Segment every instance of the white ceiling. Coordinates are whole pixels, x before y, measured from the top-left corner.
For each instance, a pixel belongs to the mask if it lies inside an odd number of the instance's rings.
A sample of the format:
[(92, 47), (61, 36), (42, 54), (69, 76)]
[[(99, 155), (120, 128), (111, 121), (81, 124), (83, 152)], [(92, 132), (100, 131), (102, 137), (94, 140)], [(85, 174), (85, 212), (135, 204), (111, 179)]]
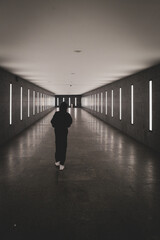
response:
[[(0, 65), (12, 72), (34, 83), (58, 94), (81, 94), (85, 92), (139, 71), (157, 63), (160, 59), (160, 0), (73, 0), (0, 0)], [(75, 50), (82, 50), (78, 54)]]

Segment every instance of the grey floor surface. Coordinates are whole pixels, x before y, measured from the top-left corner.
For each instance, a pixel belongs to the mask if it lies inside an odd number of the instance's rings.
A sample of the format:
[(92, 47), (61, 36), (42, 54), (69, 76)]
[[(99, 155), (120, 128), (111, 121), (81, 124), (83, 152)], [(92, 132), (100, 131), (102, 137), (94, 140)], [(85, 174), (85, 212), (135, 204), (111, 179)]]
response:
[(72, 109), (73, 125), (69, 130), (67, 158), (64, 171), (60, 172), (54, 165), (54, 131), (51, 126), (50, 121), (54, 112), (51, 113), (26, 130), (0, 149), (0, 240), (6, 240), (40, 239), (71, 240), (150, 240), (160, 240), (160, 160), (159, 155), (132, 139), (122, 134), (117, 130), (105, 124), (81, 109)]

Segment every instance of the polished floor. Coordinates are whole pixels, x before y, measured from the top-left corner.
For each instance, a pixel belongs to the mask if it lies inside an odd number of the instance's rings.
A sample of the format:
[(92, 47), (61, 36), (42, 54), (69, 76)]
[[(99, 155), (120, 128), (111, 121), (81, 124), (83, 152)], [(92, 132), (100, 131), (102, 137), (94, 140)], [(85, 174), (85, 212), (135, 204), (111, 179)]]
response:
[(4, 147), (0, 149), (0, 240), (7, 240), (41, 239), (68, 240), (160, 240), (160, 157), (149, 149), (124, 135), (118, 131), (100, 121), (81, 109), (72, 109), (70, 112), (73, 118), (73, 126), (69, 129), (67, 158), (64, 171), (60, 172), (54, 165), (54, 131), (51, 126), (50, 121), (54, 112), (49, 114), (14, 139)]

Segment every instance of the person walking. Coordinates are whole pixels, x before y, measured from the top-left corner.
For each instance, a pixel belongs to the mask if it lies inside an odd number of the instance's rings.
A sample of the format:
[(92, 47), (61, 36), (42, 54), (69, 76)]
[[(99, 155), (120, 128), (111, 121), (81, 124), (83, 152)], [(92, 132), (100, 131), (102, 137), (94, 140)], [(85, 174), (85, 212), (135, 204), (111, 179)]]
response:
[(59, 166), (59, 170), (63, 170), (64, 169), (64, 165), (66, 158), (67, 142), (68, 128), (71, 126), (72, 122), (72, 118), (71, 116), (67, 111), (68, 106), (66, 102), (62, 102), (60, 105), (60, 111), (55, 112), (51, 121), (52, 127), (54, 128), (55, 132), (55, 142), (56, 146), (55, 159), (55, 164), (58, 168)]

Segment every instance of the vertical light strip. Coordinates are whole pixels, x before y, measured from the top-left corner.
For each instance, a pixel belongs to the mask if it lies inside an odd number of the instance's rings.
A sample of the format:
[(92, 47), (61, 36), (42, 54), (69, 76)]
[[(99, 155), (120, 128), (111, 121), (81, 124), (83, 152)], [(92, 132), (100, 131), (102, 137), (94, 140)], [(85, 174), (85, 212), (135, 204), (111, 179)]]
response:
[(120, 87), (119, 92), (119, 118), (121, 121), (122, 117), (122, 90)]
[(107, 100), (107, 90), (106, 93), (106, 116), (107, 114), (107, 103), (108, 105)]
[[(43, 94), (43, 112), (45, 109), (45, 94)], [(36, 106), (36, 103), (35, 104)]]
[(30, 89), (28, 89), (28, 117), (30, 117)]
[(57, 107), (59, 107), (59, 98), (57, 98)]
[(131, 87), (131, 124), (134, 124), (134, 88), (132, 84)]
[(101, 113), (103, 113), (103, 93), (101, 93)]
[(42, 113), (42, 93), (40, 93), (40, 110)]
[(44, 106), (42, 108), (44, 112), (45, 108), (45, 94), (42, 94), (43, 100), (42, 106)]
[(12, 125), (12, 84), (10, 84), (10, 125)]
[(37, 92), (37, 113), (39, 113), (39, 92)]
[(23, 101), (22, 103), (23, 99), (22, 101), (23, 97), (23, 89), (21, 86), (20, 91), (20, 120), (24, 119), (23, 118), (23, 111), (22, 107)]
[(48, 110), (50, 107), (50, 96), (48, 94)]
[(94, 110), (94, 95), (92, 95), (92, 110)]
[(95, 112), (96, 110), (96, 93), (95, 95)]
[(63, 98), (63, 102), (65, 102), (65, 98)]
[(44, 94), (42, 92), (42, 113), (44, 110)]
[(149, 81), (149, 130), (152, 131), (152, 81)]
[(113, 106), (114, 108), (113, 104), (114, 106), (113, 99), (113, 89), (111, 92), (111, 115), (113, 118)]
[(35, 115), (35, 91), (33, 91), (33, 115)]
[(91, 106), (90, 107), (92, 111), (92, 94), (91, 96)]
[(39, 112), (41, 112), (41, 93), (39, 93)]
[(92, 104), (93, 106), (92, 101), (92, 94), (91, 97), (91, 111), (92, 109)]
[(69, 108), (71, 105), (71, 98), (69, 96)]
[(46, 105), (45, 102), (45, 94), (43, 94), (44, 102), (44, 112), (45, 110)]
[(77, 108), (77, 98), (75, 98), (75, 105)]
[(97, 95), (97, 112), (99, 112), (99, 92)]

